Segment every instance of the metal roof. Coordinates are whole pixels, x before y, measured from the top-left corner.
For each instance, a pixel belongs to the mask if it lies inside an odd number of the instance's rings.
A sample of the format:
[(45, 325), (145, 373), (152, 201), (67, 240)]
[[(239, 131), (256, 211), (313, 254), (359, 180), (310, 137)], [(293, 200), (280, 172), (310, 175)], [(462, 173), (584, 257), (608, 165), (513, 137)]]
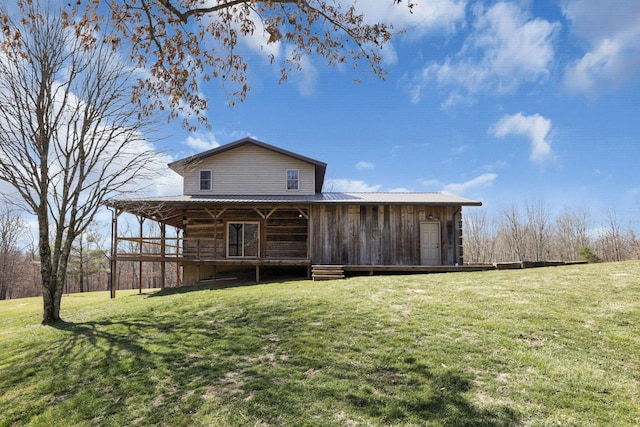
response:
[(228, 196), (192, 196), (186, 195), (167, 197), (154, 197), (131, 199), (113, 199), (105, 201), (105, 205), (112, 208), (158, 221), (180, 228), (183, 220), (184, 210), (191, 208), (232, 207), (239, 207), (243, 205), (264, 206), (275, 205), (295, 207), (314, 204), (335, 205), (339, 204), (348, 205), (399, 205), (464, 206), (482, 206), (481, 202), (442, 193), (397, 193), (329, 192), (306, 196), (284, 195)]
[(311, 195), (266, 195), (232, 196), (225, 195), (197, 196), (184, 195), (163, 197), (154, 197), (125, 200), (108, 200), (105, 205), (115, 207), (123, 207), (142, 206), (151, 204), (176, 205), (237, 204), (295, 204), (299, 203), (308, 204), (400, 204), (482, 206), (481, 202), (443, 193), (427, 192), (328, 192)]

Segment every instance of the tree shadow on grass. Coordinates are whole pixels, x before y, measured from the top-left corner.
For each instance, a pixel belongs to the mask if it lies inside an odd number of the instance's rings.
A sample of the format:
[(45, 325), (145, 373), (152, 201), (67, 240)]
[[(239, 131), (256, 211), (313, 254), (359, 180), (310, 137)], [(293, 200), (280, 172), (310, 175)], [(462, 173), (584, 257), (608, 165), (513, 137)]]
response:
[[(370, 389), (364, 388), (357, 392), (348, 395), (348, 400), (352, 406), (369, 417), (383, 420), (390, 425), (399, 424), (404, 424), (407, 419), (427, 422), (445, 426), (494, 427), (506, 427), (520, 424), (517, 413), (507, 406), (497, 408), (485, 409), (480, 408), (466, 396), (473, 389), (472, 380), (459, 373), (452, 370), (441, 372), (432, 371), (423, 366), (417, 365), (406, 370), (412, 373), (414, 378), (419, 378), (423, 386), (423, 392), (417, 395), (407, 396), (396, 396), (392, 393), (386, 393), (384, 398), (380, 397), (379, 393), (372, 393)], [(397, 371), (390, 375), (398, 375)]]
[(271, 268), (263, 272), (261, 280), (256, 283), (254, 271), (249, 272), (243, 271), (224, 274), (215, 280), (211, 279), (205, 279), (196, 284), (168, 288), (149, 294), (150, 297), (157, 297), (188, 293), (206, 290), (216, 290), (234, 288), (258, 286), (292, 281), (307, 280), (306, 272), (306, 268), (297, 272), (298, 269), (277, 269)]
[[(226, 414), (222, 425), (344, 425), (345, 420), (335, 414), (344, 410), (346, 418), (369, 424), (395, 425), (429, 423), (441, 425), (503, 427), (519, 424), (516, 415), (507, 407), (482, 409), (469, 400), (474, 380), (455, 371), (434, 370), (416, 363), (390, 367), (380, 354), (353, 353), (344, 355), (334, 342), (349, 339), (352, 327), (337, 331), (327, 322), (326, 329), (317, 325), (313, 331), (304, 331), (299, 319), (288, 314), (291, 307), (272, 302), (257, 306), (218, 307), (203, 315), (195, 312), (181, 315), (156, 311), (120, 319), (83, 322), (62, 322), (52, 326), (62, 332), (59, 339), (37, 354), (27, 348), (21, 368), (32, 373), (16, 377), (14, 387), (37, 387), (46, 404), (32, 409), (26, 404), (14, 412), (26, 419), (10, 415), (9, 424), (29, 423), (29, 419), (54, 410), (59, 418), (73, 413), (73, 419), (60, 418), (62, 424), (78, 421), (90, 422), (95, 425), (161, 424), (168, 425), (201, 425), (221, 413)], [(322, 373), (314, 377), (315, 367)], [(310, 345), (306, 339), (316, 338)]]

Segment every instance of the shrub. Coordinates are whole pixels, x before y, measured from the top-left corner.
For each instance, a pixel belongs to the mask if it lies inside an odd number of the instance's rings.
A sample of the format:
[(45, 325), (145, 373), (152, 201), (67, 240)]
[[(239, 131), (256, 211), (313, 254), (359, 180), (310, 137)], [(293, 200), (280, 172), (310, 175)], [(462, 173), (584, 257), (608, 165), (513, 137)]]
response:
[(587, 246), (584, 246), (579, 250), (578, 257), (581, 260), (585, 260), (590, 263), (597, 263), (602, 261), (602, 260), (597, 254), (593, 252), (591, 248)]

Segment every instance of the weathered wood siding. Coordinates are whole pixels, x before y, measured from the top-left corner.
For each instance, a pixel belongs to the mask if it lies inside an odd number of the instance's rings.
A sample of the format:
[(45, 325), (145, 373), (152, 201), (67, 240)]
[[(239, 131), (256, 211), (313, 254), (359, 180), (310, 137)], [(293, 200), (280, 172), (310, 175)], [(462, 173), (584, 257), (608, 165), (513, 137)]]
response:
[(420, 244), (420, 223), (426, 221), (437, 221), (441, 228), (441, 263), (446, 266), (461, 262), (461, 231), (454, 228), (459, 224), (460, 208), (455, 206), (442, 207), (401, 205), (312, 205), (310, 218), (311, 240), (311, 259), (313, 264), (374, 265), (421, 265)]
[[(245, 145), (203, 160), (185, 171), (184, 178), (184, 195), (202, 195), (206, 194), (223, 195), (281, 195), (286, 194), (309, 195), (315, 194), (315, 169), (313, 165), (282, 154), (253, 145)], [(199, 186), (199, 170), (212, 170), (212, 191), (200, 191)], [(286, 172), (289, 168), (299, 170), (299, 190), (286, 190)]]
[(260, 226), (259, 258), (274, 260), (281, 259), (308, 259), (308, 222), (306, 218), (309, 209), (305, 206), (300, 208), (258, 206), (254, 207), (233, 207), (224, 209), (212, 207), (205, 209), (191, 209), (183, 211), (184, 230), (183, 253), (186, 258), (196, 259), (205, 263), (184, 262), (183, 267), (184, 283), (192, 283), (198, 280), (212, 275), (214, 261), (227, 259), (227, 222), (257, 222)]
[(269, 216), (264, 222), (266, 224), (265, 233), (264, 258), (307, 258), (308, 246), (308, 226), (307, 219), (296, 209), (278, 209)]

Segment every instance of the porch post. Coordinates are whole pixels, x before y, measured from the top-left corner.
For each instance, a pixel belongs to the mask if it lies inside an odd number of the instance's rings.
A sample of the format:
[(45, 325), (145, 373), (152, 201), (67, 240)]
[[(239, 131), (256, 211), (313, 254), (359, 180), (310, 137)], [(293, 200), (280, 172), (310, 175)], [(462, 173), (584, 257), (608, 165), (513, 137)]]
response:
[(111, 248), (111, 261), (110, 265), (111, 269), (110, 276), (110, 298), (113, 299), (116, 297), (116, 289), (118, 285), (117, 281), (117, 277), (118, 235), (118, 217), (120, 213), (117, 208), (114, 208), (112, 212), (112, 225)]
[(313, 247), (313, 240), (312, 229), (313, 231), (312, 223), (313, 217), (312, 210), (312, 206), (308, 204), (307, 211), (307, 236), (306, 247), (307, 251), (306, 255), (309, 262), (307, 266), (307, 279), (311, 279), (312, 275), (312, 256), (311, 252)]
[(138, 216), (139, 228), (139, 252), (140, 258), (138, 268), (138, 280), (139, 294), (142, 294), (142, 290), (143, 282), (142, 278), (143, 272), (143, 263), (142, 259), (143, 253), (143, 225), (145, 218), (141, 216)]
[(161, 255), (161, 289), (165, 289), (166, 281), (166, 223), (162, 221), (161, 226), (161, 249), (160, 247)]

